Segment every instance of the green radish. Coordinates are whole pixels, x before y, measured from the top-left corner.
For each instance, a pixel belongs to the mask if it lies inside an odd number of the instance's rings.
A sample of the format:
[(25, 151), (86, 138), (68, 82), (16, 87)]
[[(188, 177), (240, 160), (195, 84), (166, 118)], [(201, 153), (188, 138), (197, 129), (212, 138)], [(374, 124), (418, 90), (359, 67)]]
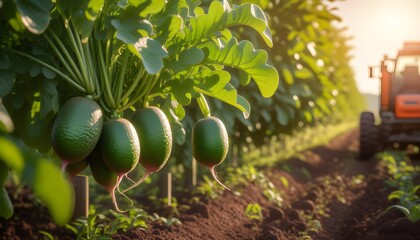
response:
[(193, 155), (196, 160), (200, 163), (209, 168), (211, 173), (213, 177), (218, 183), (224, 187), (229, 190), (226, 186), (219, 181), (217, 177), (215, 172), (214, 167), (220, 164), (225, 158), (227, 154), (229, 146), (228, 135), (225, 127), (222, 121), (217, 118), (213, 117), (208, 117), (201, 119), (194, 125), (192, 133), (192, 139)]
[(133, 169), (137, 165), (140, 154), (140, 148), (138, 135), (133, 125), (127, 120), (123, 118), (111, 119), (104, 124), (99, 141), (99, 147), (101, 155), (107, 167), (119, 176), (124, 176)]
[(60, 157), (63, 163), (63, 168), (64, 170), (67, 164), (80, 161), (87, 157), (95, 147), (99, 139), (103, 125), (103, 113), (100, 106), (94, 101), (88, 98), (82, 97), (74, 97), (67, 101), (60, 110), (54, 122), (51, 134), (51, 143), (55, 153)]
[(8, 167), (4, 162), (0, 160), (0, 216), (6, 219), (10, 219), (13, 215), (13, 206), (9, 196), (4, 186), (6, 180), (8, 175)]
[(111, 197), (116, 210), (119, 212), (124, 212), (119, 209), (116, 199), (115, 192), (121, 181), (122, 177), (117, 174), (109, 169), (104, 162), (100, 153), (99, 149), (96, 147), (87, 158), (86, 160), (89, 164), (92, 175), (97, 183), (105, 188), (109, 193)]
[(139, 185), (152, 173), (159, 171), (166, 163), (170, 156), (172, 147), (172, 131), (168, 120), (165, 114), (157, 107), (152, 106), (143, 108), (135, 112), (130, 119), (130, 120), (136, 129), (139, 139), (141, 151), (139, 162), (143, 167), (144, 165), (146, 171), (143, 177), (123, 192), (127, 191)]

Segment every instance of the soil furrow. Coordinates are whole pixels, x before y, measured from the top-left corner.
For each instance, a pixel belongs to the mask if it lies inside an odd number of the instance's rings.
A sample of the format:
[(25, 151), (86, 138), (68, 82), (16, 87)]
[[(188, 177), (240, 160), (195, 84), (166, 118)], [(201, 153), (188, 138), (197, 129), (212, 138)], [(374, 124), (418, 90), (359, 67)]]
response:
[[(282, 207), (278, 207), (264, 197), (262, 187), (256, 184), (250, 183), (242, 192), (242, 196), (237, 196), (230, 192), (226, 192), (220, 197), (214, 200), (206, 201), (181, 214), (182, 225), (166, 227), (158, 223), (152, 223), (150, 228), (146, 230), (137, 229), (126, 233), (115, 235), (115, 239), (123, 239), (127, 236), (133, 239), (213, 239), (217, 240), (238, 239), (276, 240), (283, 239), (289, 240), (296, 239), (322, 239), (347, 240), (361, 239), (365, 240), (394, 239), (416, 239), (413, 230), (410, 235), (403, 231), (395, 232), (394, 223), (402, 215), (398, 212), (393, 211), (378, 218), (379, 214), (390, 204), (387, 200), (387, 195), (393, 190), (386, 186), (384, 180), (387, 176), (384, 166), (378, 161), (361, 161), (357, 159), (358, 143), (358, 130), (352, 130), (335, 138), (328, 144), (305, 151), (293, 158), (276, 166), (263, 170), (282, 195), (284, 202)], [(252, 220), (244, 216), (244, 210), (249, 203), (258, 203), (263, 209), (263, 222)], [(382, 225), (391, 224), (391, 230)], [(287, 184), (283, 184), (286, 178)]]

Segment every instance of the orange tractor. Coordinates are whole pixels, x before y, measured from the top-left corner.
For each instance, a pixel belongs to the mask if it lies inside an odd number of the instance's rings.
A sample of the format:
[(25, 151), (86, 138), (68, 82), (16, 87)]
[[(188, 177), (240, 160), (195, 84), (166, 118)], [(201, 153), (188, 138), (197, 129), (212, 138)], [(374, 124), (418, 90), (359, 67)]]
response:
[[(380, 120), (376, 124), (375, 115), (371, 112), (362, 112), (360, 118), (360, 157), (363, 159), (368, 159), (378, 151), (397, 144), (401, 149), (411, 144), (420, 144), (420, 42), (406, 42), (395, 59), (390, 59), (385, 55), (380, 66), (380, 78), (381, 82), (380, 91), (380, 103), (379, 116)], [(373, 67), (369, 67), (369, 76), (374, 78)]]

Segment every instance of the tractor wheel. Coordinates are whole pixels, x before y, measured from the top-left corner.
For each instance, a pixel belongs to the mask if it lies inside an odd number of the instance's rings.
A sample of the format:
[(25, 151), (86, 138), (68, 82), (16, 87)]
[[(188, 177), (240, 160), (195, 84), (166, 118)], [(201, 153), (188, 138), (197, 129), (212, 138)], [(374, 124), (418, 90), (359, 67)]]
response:
[(367, 160), (371, 158), (376, 152), (378, 149), (378, 131), (376, 126), (375, 125), (375, 118), (373, 113), (369, 112), (362, 112), (360, 118), (360, 142), (359, 140), (360, 158), (362, 160)]

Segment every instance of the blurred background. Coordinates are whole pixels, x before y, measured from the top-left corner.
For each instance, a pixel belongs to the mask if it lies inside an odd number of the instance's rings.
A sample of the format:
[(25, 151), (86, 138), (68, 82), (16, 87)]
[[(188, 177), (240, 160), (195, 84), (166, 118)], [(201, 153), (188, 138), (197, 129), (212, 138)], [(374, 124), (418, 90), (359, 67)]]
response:
[(360, 92), (377, 95), (379, 92), (379, 79), (368, 79), (368, 66), (377, 66), (385, 53), (391, 58), (396, 56), (397, 52), (402, 46), (404, 41), (420, 41), (420, 27), (417, 26), (420, 22), (420, 1), (416, 0), (371, 0), (367, 1), (363, 0), (350, 0), (348, 1), (338, 1), (331, 4), (339, 9), (334, 12), (343, 19), (340, 25), (348, 27), (348, 32), (353, 38), (349, 43), (354, 47), (351, 52), (353, 58), (350, 63), (354, 70), (356, 82)]

